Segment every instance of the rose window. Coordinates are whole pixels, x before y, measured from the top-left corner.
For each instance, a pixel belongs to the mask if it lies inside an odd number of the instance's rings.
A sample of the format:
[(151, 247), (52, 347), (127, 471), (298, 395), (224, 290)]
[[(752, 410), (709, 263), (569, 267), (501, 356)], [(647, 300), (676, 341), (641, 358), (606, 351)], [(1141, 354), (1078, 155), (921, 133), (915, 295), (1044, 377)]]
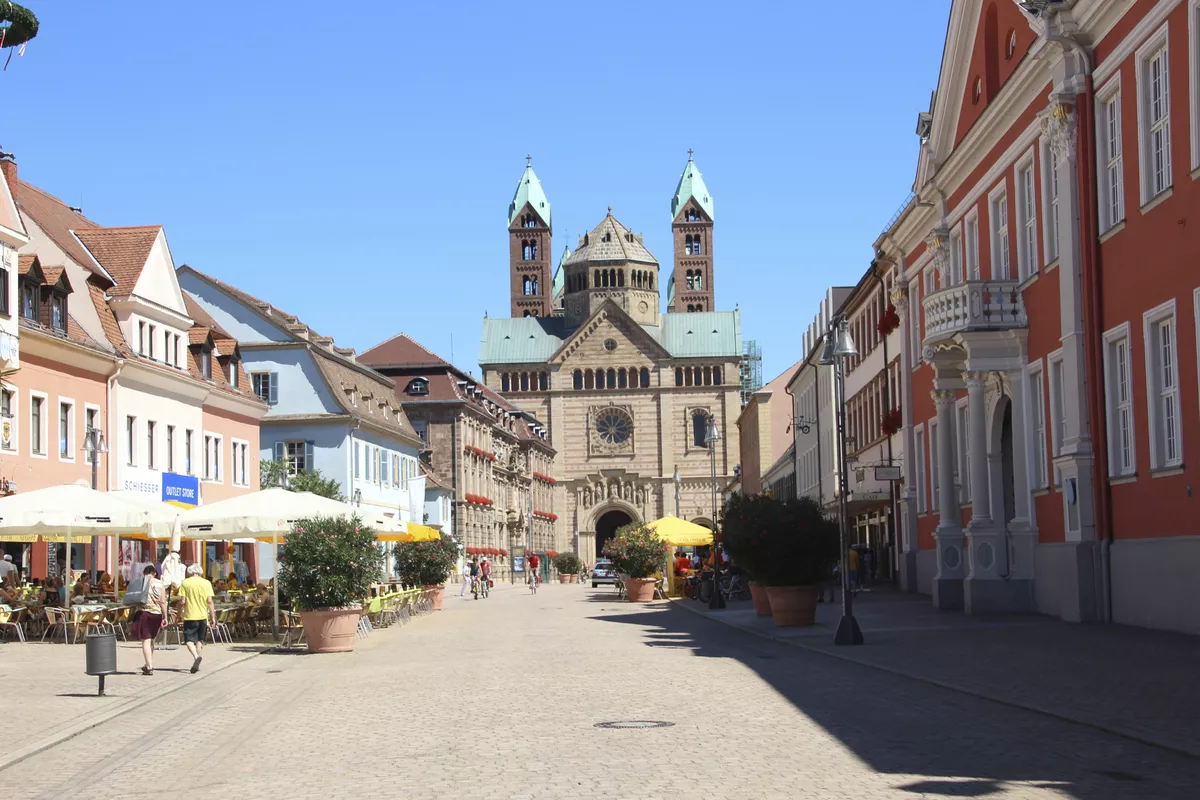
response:
[(618, 445), (627, 442), (631, 433), (632, 423), (628, 416), (614, 409), (605, 411), (598, 417), (596, 427), (600, 439), (607, 444)]

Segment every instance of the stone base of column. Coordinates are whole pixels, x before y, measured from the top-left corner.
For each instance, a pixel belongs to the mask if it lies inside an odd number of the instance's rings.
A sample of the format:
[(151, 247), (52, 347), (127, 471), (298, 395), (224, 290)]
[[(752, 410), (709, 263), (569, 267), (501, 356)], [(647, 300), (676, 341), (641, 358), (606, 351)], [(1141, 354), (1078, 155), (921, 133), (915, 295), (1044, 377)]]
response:
[(971, 577), (964, 579), (964, 610), (971, 615), (1036, 613), (1036, 608), (1033, 579), (1006, 579), (995, 577)]
[(959, 577), (934, 577), (932, 598), (934, 607), (940, 610), (960, 610), (964, 608), (964, 579)]
[(901, 552), (898, 561), (898, 574), (901, 591), (909, 593), (918, 593), (917, 551)]

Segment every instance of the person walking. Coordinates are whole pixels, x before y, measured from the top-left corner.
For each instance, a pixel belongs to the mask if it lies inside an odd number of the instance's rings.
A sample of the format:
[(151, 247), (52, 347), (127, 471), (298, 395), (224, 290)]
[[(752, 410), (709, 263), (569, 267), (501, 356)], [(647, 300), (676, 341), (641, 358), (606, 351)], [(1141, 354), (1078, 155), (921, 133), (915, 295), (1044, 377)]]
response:
[(194, 659), (190, 671), (193, 675), (198, 672), (202, 661), (201, 650), (206, 637), (209, 623), (215, 624), (215, 609), (213, 584), (203, 576), (203, 571), (197, 563), (187, 566), (187, 576), (181, 585), (180, 590), (184, 605), (182, 620), (185, 646)]
[(483, 597), (487, 598), (491, 585), (491, 565), (486, 556), (483, 556), (480, 567), (481, 593)]
[(153, 565), (147, 565), (143, 571), (143, 587), (142, 600), (137, 609), (137, 615), (131, 626), (131, 632), (135, 638), (140, 639), (144, 661), (144, 665), (141, 670), (143, 674), (148, 676), (153, 674), (153, 663), (154, 641), (167, 618), (167, 607), (165, 587), (159, 577), (158, 569)]
[(463, 597), (470, 588), (472, 571), (471, 573), (471, 564), (464, 560), (461, 571), (462, 585), (460, 592), (460, 597)]

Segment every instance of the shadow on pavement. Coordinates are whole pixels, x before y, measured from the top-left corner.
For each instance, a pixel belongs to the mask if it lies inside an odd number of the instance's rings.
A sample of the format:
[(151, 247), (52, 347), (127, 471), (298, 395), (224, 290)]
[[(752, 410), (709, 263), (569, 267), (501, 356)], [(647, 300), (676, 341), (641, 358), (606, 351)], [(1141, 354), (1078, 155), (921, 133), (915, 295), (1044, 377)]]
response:
[(750, 669), (803, 714), (839, 740), (878, 773), (925, 778), (898, 787), (916, 795), (979, 797), (1040, 788), (1079, 798), (1140, 796), (1159, 797), (1191, 797), (1200, 774), (1200, 761), (1062, 720), (1046, 717), (817, 653), (785, 643), (759, 638), (661, 602), (591, 617), (599, 622), (643, 627), (647, 647), (690, 650), (695, 656), (735, 660)]

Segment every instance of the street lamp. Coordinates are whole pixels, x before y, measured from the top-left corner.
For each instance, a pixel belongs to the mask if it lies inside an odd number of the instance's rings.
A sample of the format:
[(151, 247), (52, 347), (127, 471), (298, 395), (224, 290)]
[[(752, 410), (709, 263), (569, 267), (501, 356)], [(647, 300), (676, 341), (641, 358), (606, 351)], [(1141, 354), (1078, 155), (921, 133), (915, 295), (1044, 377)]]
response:
[(863, 644), (863, 637), (858, 624), (852, 613), (852, 595), (850, 590), (847, 560), (848, 486), (846, 410), (844, 360), (858, 353), (849, 331), (848, 321), (842, 315), (833, 320), (826, 338), (820, 362), (821, 366), (831, 366), (834, 372), (835, 401), (837, 434), (839, 531), (840, 549), (840, 566), (842, 589), (842, 615), (835, 637), (835, 645)]
[(726, 605), (720, 591), (719, 582), (719, 557), (717, 551), (717, 493), (716, 470), (716, 446), (721, 437), (713, 415), (709, 415), (708, 420), (708, 425), (705, 437), (705, 445), (710, 449), (710, 456), (712, 483), (712, 524), (713, 532), (712, 555), (713, 561), (712, 592), (709, 605), (710, 610), (724, 609)]
[(361, 489), (357, 488), (353, 492), (352, 498), (353, 504), (357, 507), (361, 507), (362, 495)]
[[(94, 427), (86, 427), (83, 448), (91, 464), (91, 488), (96, 491), (98, 487), (98, 456), (109, 453), (102, 430)], [(96, 563), (97, 537), (93, 535), (91, 551), (91, 573), (95, 572)], [(68, 576), (70, 575), (71, 554), (67, 552)]]
[(677, 465), (674, 470), (673, 480), (675, 493), (675, 514), (676, 518), (680, 518), (680, 498), (681, 478)]

